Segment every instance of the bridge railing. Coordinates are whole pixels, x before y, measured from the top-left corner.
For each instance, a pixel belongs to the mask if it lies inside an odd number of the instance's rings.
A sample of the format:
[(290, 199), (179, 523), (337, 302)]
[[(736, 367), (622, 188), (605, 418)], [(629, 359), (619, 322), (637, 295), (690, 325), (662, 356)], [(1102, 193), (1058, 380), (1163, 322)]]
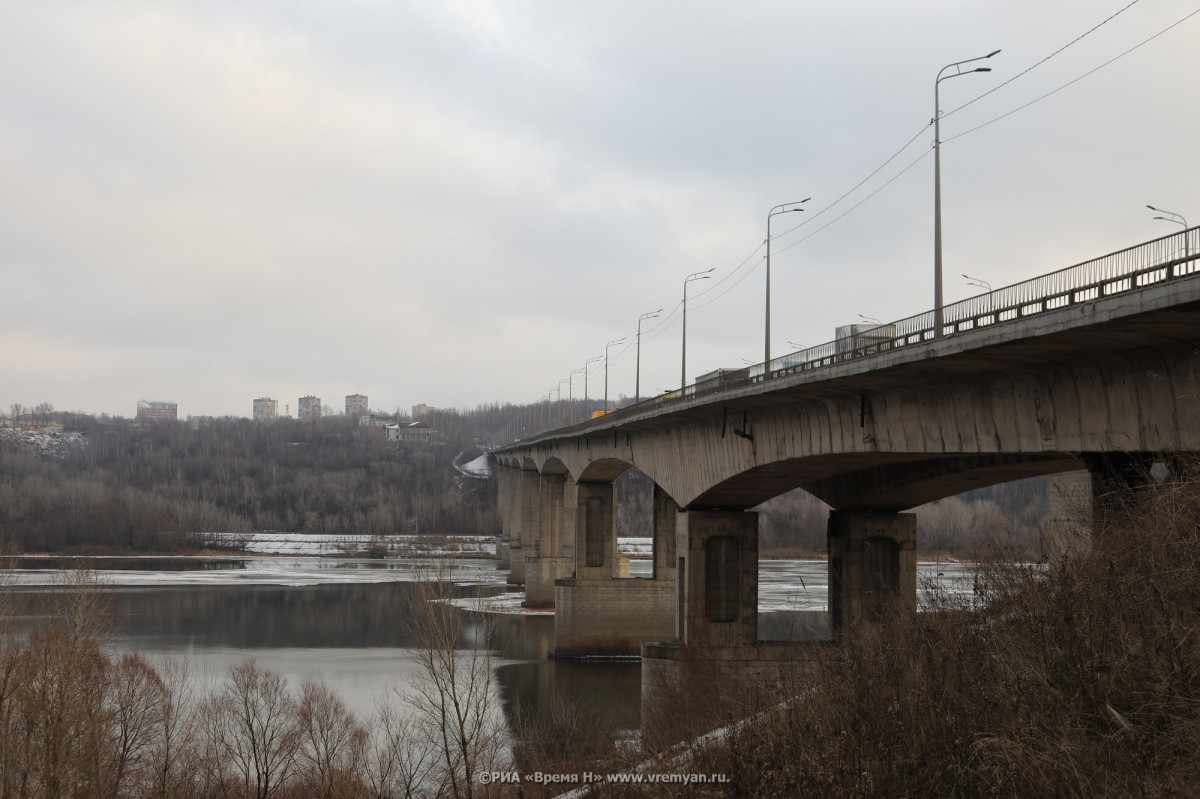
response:
[[(1200, 273), (1200, 225), (942, 307), (940, 318), (940, 337), (1013, 322), (1075, 304), (1091, 301)], [(939, 338), (938, 312), (931, 310), (907, 318), (857, 331), (855, 335), (801, 350), (706, 381), (688, 385), (683, 389), (627, 406), (601, 417), (606, 421), (631, 415), (648, 409), (712, 395), (772, 379), (869, 357)], [(588, 421), (562, 430), (585, 429)]]
[[(941, 337), (1012, 321), (1190, 275), (1200, 270), (1200, 227), (1189, 229), (944, 306), (941, 315)], [(938, 314), (933, 310), (863, 331), (856, 335), (786, 355), (771, 361), (768, 375), (772, 378), (872, 355), (938, 338)]]

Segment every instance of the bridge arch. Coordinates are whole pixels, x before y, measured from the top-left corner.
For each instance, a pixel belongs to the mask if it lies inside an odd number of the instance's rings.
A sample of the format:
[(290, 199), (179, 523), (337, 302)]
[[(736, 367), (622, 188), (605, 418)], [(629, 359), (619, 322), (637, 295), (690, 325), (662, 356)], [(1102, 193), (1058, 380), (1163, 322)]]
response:
[(578, 482), (614, 482), (626, 471), (634, 465), (626, 460), (614, 457), (606, 457), (589, 462), (582, 470), (578, 478)]
[(897, 512), (968, 491), (1026, 478), (1053, 474), (1086, 468), (1085, 457), (1077, 453), (1051, 453), (934, 456), (926, 453), (880, 453), (852, 458), (845, 456), (818, 456), (790, 458), (749, 468), (716, 483), (691, 501), (688, 506), (694, 508), (749, 509), (793, 489), (801, 488), (837, 510)]

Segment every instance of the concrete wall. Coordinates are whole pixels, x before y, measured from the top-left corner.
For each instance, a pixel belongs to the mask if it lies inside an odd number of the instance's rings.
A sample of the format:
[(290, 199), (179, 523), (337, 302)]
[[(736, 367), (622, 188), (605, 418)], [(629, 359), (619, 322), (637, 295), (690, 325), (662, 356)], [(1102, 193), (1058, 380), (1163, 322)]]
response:
[(574, 574), (574, 559), (565, 557), (530, 557), (526, 559), (525, 582), (525, 598), (523, 605), (530, 608), (555, 608), (555, 582), (560, 579), (571, 578)]
[(677, 579), (677, 638), (692, 646), (754, 646), (757, 641), (758, 560), (757, 547), (757, 513), (736, 511), (687, 511), (679, 515), (676, 528), (678, 564)]
[(832, 632), (835, 638), (862, 621), (879, 618), (893, 607), (911, 611), (916, 610), (916, 516), (912, 514), (844, 512), (832, 511), (829, 517), (828, 532), (829, 572), (829, 606)]
[(1092, 510), (1092, 477), (1088, 471), (1074, 471), (1053, 476), (1049, 483), (1049, 518), (1046, 543), (1048, 558), (1055, 563), (1079, 553), (1089, 547), (1091, 542)]
[(563, 579), (555, 584), (555, 656), (637, 656), (643, 642), (673, 637), (675, 621), (675, 593), (674, 584), (645, 579), (597, 580)]
[(804, 487), (839, 510), (899, 510), (975, 488), (1020, 478), (1080, 469), (1089, 454), (1117, 452), (1179, 452), (1200, 450), (1200, 418), (1192, 398), (1200, 393), (1200, 282), (1200, 278), (1050, 312), (1020, 323), (997, 325), (905, 347), (873, 358), (779, 378), (723, 395), (605, 419), (499, 452), (497, 458), (559, 459), (576, 475), (608, 461), (635, 465), (684, 507), (748, 508), (795, 487)]

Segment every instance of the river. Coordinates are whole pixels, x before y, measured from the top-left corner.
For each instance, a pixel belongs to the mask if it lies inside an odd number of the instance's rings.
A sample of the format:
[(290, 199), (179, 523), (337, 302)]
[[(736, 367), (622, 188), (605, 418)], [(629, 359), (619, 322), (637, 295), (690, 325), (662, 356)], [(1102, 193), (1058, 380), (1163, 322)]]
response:
[[(410, 644), (396, 618), (413, 599), (414, 561), (410, 559), (373, 560), (335, 555), (301, 557), (282, 555), (265, 557), (191, 558), (104, 558), (88, 561), (95, 574), (108, 588), (113, 622), (108, 644), (114, 651), (140, 651), (154, 660), (184, 660), (197, 686), (209, 686), (222, 679), (229, 666), (248, 657), (286, 677), (295, 686), (307, 678), (326, 682), (364, 720), (372, 717), (376, 701), (410, 691), (416, 674)], [(553, 615), (527, 612), (519, 610), (520, 595), (505, 586), (505, 575), (490, 558), (453, 558), (453, 579), (465, 592), (492, 595), (497, 651), (496, 688), (506, 704), (540, 704), (557, 692), (574, 698), (606, 718), (612, 730), (639, 728), (640, 666), (637, 662), (570, 661), (547, 658), (553, 642)], [(785, 639), (793, 628), (791, 615), (825, 610), (827, 595), (826, 563), (819, 561), (761, 561), (760, 566), (760, 636)], [(37, 599), (53, 593), (71, 559), (23, 559), (5, 575), (14, 590), (28, 599), (27, 624), (39, 613)], [(971, 594), (971, 568), (955, 562), (919, 566), (923, 595), (936, 588), (957, 595)], [(650, 561), (633, 560), (630, 576), (648, 576)]]

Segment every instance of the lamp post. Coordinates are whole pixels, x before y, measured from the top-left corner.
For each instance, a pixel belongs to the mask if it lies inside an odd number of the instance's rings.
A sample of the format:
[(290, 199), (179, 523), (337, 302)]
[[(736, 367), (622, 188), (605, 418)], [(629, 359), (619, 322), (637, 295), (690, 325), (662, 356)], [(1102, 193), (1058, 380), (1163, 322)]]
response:
[(988, 296), (988, 314), (992, 315), (994, 300), (992, 296), (993, 288), (989, 281), (979, 278), (973, 277), (964, 273), (960, 273), (967, 281), (968, 285), (974, 286), (984, 289)]
[(638, 320), (637, 335), (635, 383), (635, 405), (640, 402), (640, 346), (641, 324), (644, 320), (657, 317), (662, 312), (661, 308), (653, 312), (649, 312), (641, 315)]
[(992, 285), (987, 281), (983, 279), (973, 277), (964, 273), (961, 273), (963, 277), (967, 280), (968, 284), (977, 287), (985, 289), (989, 293), (993, 291)]
[[(935, 127), (934, 149), (935, 153), (935, 242), (934, 246), (935, 274), (935, 304), (934, 335), (939, 338), (943, 332), (942, 252), (940, 157), (940, 108), (939, 87), (942, 80), (978, 72), (989, 72), (991, 68), (979, 67), (965, 71), (961, 69), (961, 65), (991, 58), (1002, 51), (998, 49), (987, 55), (950, 64), (940, 70), (935, 81), (935, 116), (933, 120)], [(956, 69), (951, 74), (943, 75), (948, 69)]]
[(611, 341), (606, 345), (605, 356), (605, 388), (604, 409), (605, 413), (608, 413), (608, 366), (609, 350), (612, 346), (622, 344), (625, 340), (624, 338), (612, 341)]
[(585, 421), (590, 420), (588, 397), (587, 379), (588, 377), (588, 366), (593, 362), (601, 360), (601, 356), (596, 356), (585, 361), (584, 373), (585, 381), (585, 393), (584, 416)]
[(702, 272), (693, 273), (686, 278), (683, 284), (682, 329), (681, 383), (680, 395), (682, 398), (686, 383), (686, 322), (687, 300), (687, 285), (691, 282), (696, 280), (707, 279), (711, 276), (707, 273), (713, 272), (715, 268), (711, 268)]
[(562, 426), (562, 422), (563, 416), (561, 404), (561, 387), (563, 382), (570, 382), (570, 377), (559, 381), (557, 389), (558, 393), (557, 399), (558, 401), (558, 413), (559, 425)]
[[(1185, 218), (1180, 214), (1162, 209), (1157, 208), (1151, 205), (1145, 206), (1149, 209), (1170, 216), (1156, 216), (1155, 219), (1181, 224), (1185, 231), (1190, 227)], [(1184, 258), (1187, 259), (1189, 255), (1189, 249), (1186, 234), (1184, 237)]]
[(578, 373), (582, 372), (586, 372), (586, 368), (573, 370), (570, 374), (569, 401), (569, 419), (573, 422), (574, 417), (573, 394), (573, 376)]
[(783, 213), (794, 212), (802, 212), (804, 208), (788, 206), (798, 206), (810, 200), (811, 197), (804, 200), (774, 206), (769, 212), (767, 218), (767, 232), (766, 245), (765, 322), (764, 377), (769, 377), (770, 372), (771, 348), (770, 327), (771, 317), (770, 272), (771, 238), (770, 227), (772, 217)]

